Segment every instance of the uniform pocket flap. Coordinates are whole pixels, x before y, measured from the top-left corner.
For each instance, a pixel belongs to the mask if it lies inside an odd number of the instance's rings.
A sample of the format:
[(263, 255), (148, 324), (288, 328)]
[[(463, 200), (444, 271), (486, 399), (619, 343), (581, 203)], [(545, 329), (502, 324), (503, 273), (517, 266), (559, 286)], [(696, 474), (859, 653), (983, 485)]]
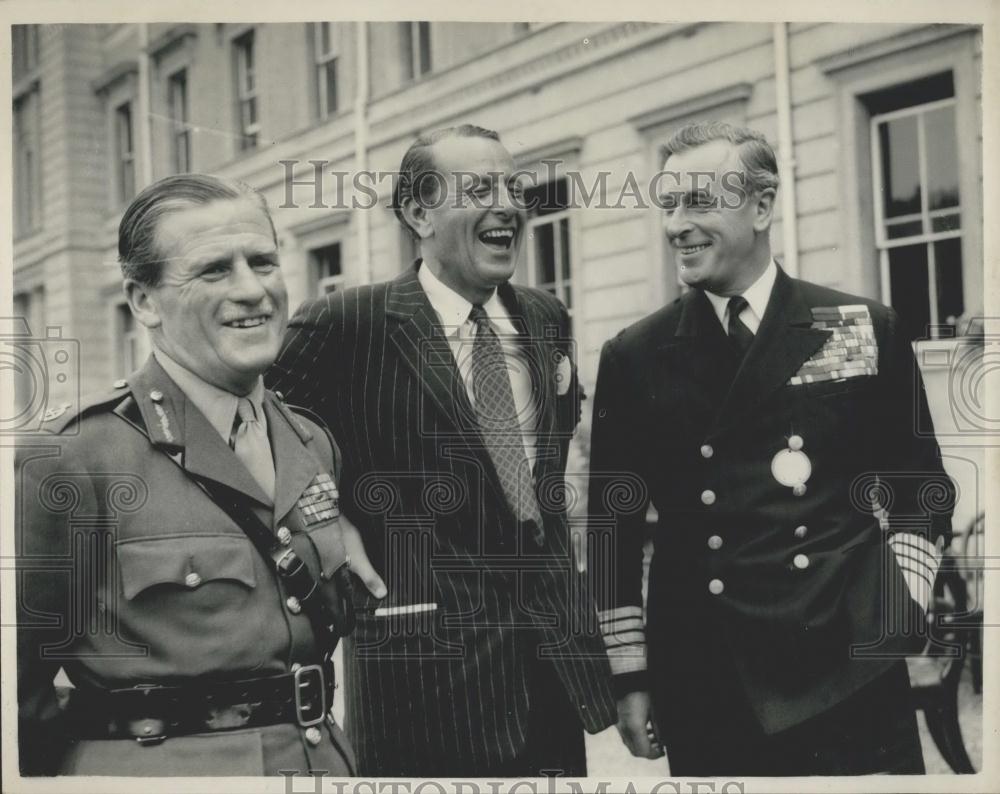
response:
[(118, 542), (116, 551), (119, 562), (124, 596), (130, 600), (142, 591), (155, 585), (172, 584), (194, 589), (206, 582), (216, 580), (233, 580), (252, 588), (256, 586), (256, 576), (253, 561), (254, 550), (249, 540), (240, 536), (224, 534), (207, 536), (176, 536), (147, 538)]

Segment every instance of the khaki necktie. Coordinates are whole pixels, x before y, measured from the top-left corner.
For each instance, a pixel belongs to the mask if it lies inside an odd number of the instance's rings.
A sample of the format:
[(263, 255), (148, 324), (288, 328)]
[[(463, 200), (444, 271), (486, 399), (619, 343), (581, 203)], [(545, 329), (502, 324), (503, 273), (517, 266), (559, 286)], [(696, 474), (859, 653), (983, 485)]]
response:
[(237, 415), (234, 432), (230, 444), (238, 457), (268, 497), (273, 503), (275, 483), (275, 474), (271, 449), (262, 417), (258, 417), (256, 409), (252, 401), (245, 397), (239, 399), (237, 406)]

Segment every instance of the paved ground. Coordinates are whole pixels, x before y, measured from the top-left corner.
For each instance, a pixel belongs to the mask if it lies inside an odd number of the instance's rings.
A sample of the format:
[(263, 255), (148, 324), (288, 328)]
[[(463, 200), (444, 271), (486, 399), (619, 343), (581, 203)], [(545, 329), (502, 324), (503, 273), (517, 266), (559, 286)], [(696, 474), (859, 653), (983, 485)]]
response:
[[(652, 777), (663, 778), (669, 775), (667, 762), (663, 759), (652, 761), (632, 757), (622, 744), (615, 727), (596, 735), (587, 737), (587, 746), (589, 774), (594, 778), (613, 777)], [(981, 769), (982, 759), (982, 696), (973, 692), (968, 670), (966, 668), (959, 692), (960, 722), (966, 747), (975, 769)], [(939, 753), (928, 733), (921, 714), (918, 718), (926, 767), (929, 774), (948, 774), (952, 772)]]

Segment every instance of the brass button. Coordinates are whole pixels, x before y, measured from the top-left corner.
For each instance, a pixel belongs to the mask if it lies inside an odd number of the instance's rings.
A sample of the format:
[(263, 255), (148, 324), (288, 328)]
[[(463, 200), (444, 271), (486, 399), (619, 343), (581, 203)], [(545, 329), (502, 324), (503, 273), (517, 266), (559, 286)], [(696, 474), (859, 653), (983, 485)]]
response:
[(277, 538), (282, 545), (287, 546), (291, 544), (292, 537), (291, 532), (287, 527), (283, 526), (277, 530)]
[(795, 537), (801, 539), (805, 537), (808, 531), (806, 525), (799, 525), (794, 531)]
[(719, 579), (712, 579), (709, 583), (709, 591), (714, 595), (720, 595), (724, 590), (724, 583)]
[(312, 746), (318, 746), (322, 740), (322, 735), (319, 729), (315, 726), (311, 726), (305, 730), (305, 738)]
[(707, 444), (705, 444), (700, 447), (700, 452), (703, 458), (708, 459), (712, 457), (714, 453), (714, 450), (712, 446)]
[(275, 396), (279, 401), (284, 402), (285, 400), (284, 396), (282, 392), (277, 390), (274, 392)]
[(803, 438), (799, 435), (791, 435), (788, 440), (788, 448), (794, 451), (798, 451), (802, 449), (803, 445)]
[(703, 504), (708, 505), (714, 504), (716, 500), (716, 496), (714, 491), (706, 489), (702, 492), (701, 496), (701, 500)]
[(191, 572), (186, 575), (185, 580), (186, 585), (192, 588), (198, 587), (202, 583), (202, 579), (200, 575), (196, 572)]
[(793, 488), (793, 494), (796, 496), (803, 496), (806, 492), (806, 485), (803, 483), (798, 483)]
[(796, 568), (803, 570), (809, 567), (810, 561), (807, 555), (803, 554), (797, 554), (793, 559), (793, 563)]
[(722, 547), (723, 543), (723, 539), (717, 535), (713, 535), (708, 538), (708, 544), (709, 548), (713, 550), (717, 550)]
[(118, 389), (122, 389), (127, 387), (127, 381), (123, 379), (119, 379), (114, 382), (114, 388)]
[(293, 614), (299, 614), (301, 611), (301, 605), (299, 601), (296, 597), (292, 596), (286, 600), (286, 605), (289, 611)]
[(162, 401), (164, 397), (163, 392), (157, 389), (152, 389), (149, 394), (149, 398), (154, 402), (158, 403)]
[(291, 672), (295, 673), (296, 672), (301, 669), (302, 665), (299, 663), (293, 663), (291, 666)]

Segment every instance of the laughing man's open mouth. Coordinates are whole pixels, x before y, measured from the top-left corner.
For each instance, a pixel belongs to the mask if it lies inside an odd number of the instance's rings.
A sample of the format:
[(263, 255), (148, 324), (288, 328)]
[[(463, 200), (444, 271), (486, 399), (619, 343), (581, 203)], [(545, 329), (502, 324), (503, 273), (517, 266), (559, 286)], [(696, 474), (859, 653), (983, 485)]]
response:
[(500, 249), (506, 250), (510, 248), (513, 242), (515, 235), (514, 229), (509, 227), (498, 228), (490, 229), (479, 234), (478, 239), (485, 244)]

